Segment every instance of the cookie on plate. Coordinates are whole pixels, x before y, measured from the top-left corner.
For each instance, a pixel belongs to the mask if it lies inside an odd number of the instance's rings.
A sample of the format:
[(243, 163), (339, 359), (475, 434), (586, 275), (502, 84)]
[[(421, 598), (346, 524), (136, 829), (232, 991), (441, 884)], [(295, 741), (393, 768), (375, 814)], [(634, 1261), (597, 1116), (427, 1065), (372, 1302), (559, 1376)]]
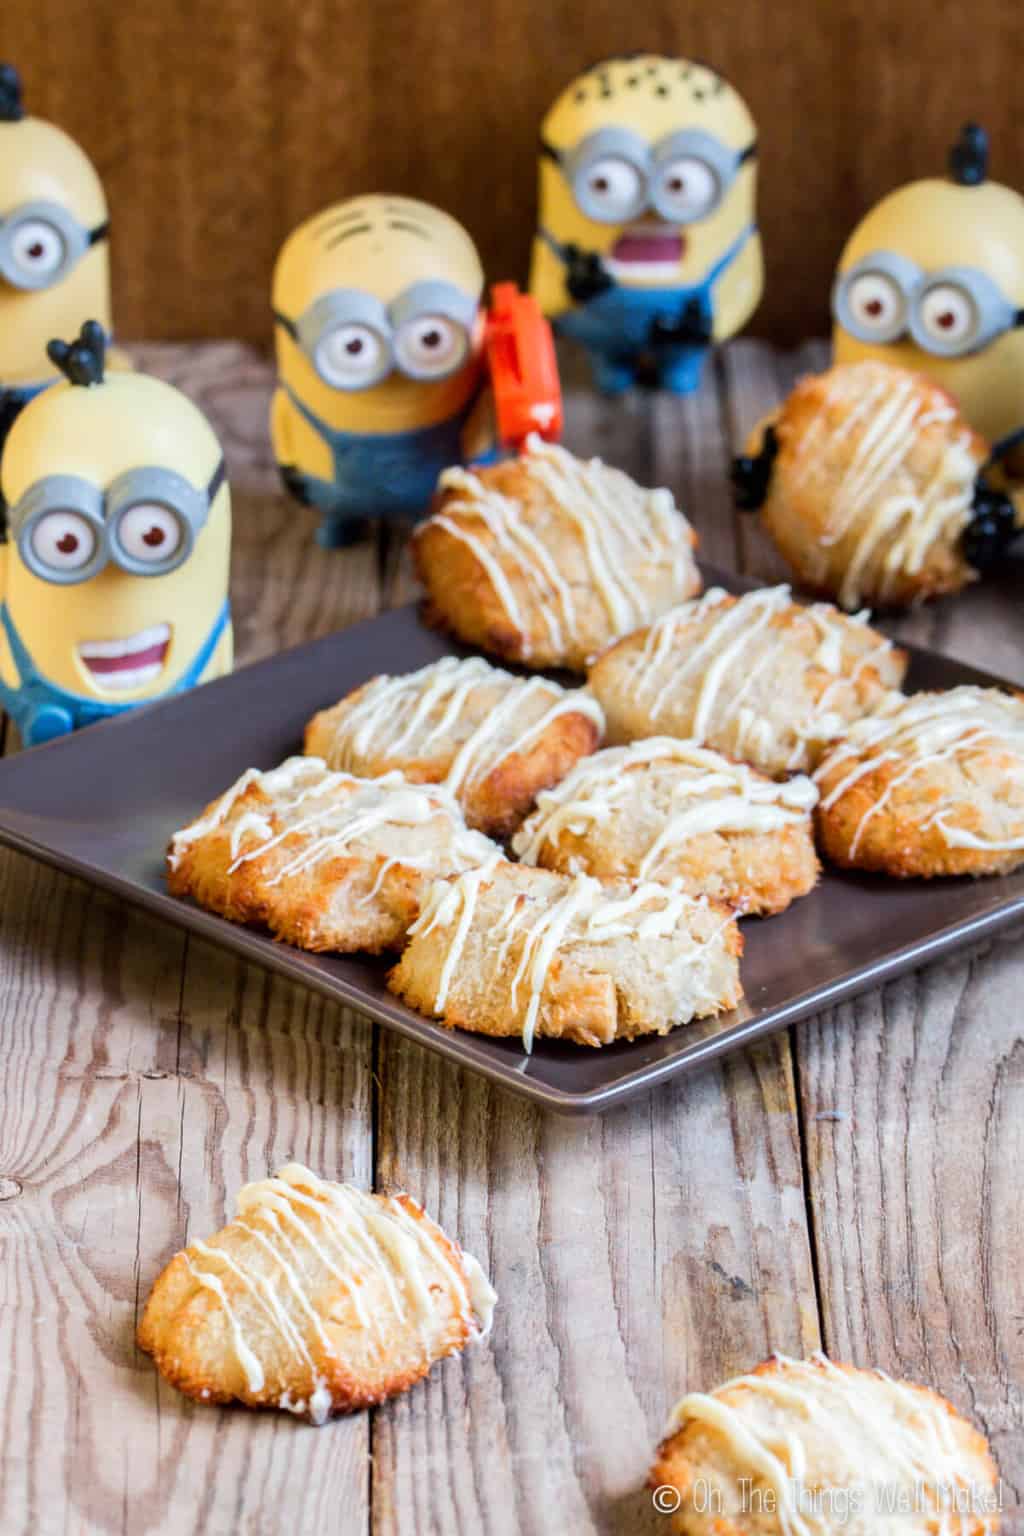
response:
[(459, 805), (444, 787), (408, 784), (398, 772), (371, 781), (332, 771), (317, 757), (293, 757), (269, 773), (251, 769), (171, 840), (167, 859), (168, 889), (234, 921), (265, 926), (278, 938), (312, 951), (379, 951), (399, 944), (419, 911), (421, 898), (434, 878), (459, 873), (491, 858), (498, 850), (485, 836), (466, 827)]
[(972, 518), (976, 480), (989, 446), (966, 422), (951, 395), (920, 374), (873, 360), (836, 366), (800, 381), (773, 418), (754, 432), (747, 450), (755, 456), (764, 452), (766, 439), (775, 450), (761, 514), (763, 524), (801, 584), (853, 610), (866, 603), (878, 606), (902, 606), (924, 598), (958, 591), (978, 575), (965, 556), (963, 534)]
[(172, 1258), (155, 1283), (138, 1330), (139, 1347), (152, 1356), (161, 1374), (182, 1393), (201, 1401), (283, 1409), (320, 1425), (331, 1415), (367, 1407), (404, 1391), (427, 1374), (433, 1364), (488, 1333), (496, 1296), (478, 1263), (443, 1232), (407, 1194), (385, 1197), (324, 1180), (299, 1164), (288, 1164), (275, 1177), (245, 1186), (239, 1193), (237, 1218), (207, 1241), (195, 1240)]
[(454, 467), (441, 475), (432, 515), (416, 529), (412, 545), (418, 573), (428, 593), (428, 614), (470, 645), (534, 668), (561, 667), (579, 671), (611, 640), (647, 622), (680, 601), (700, 591), (701, 581), (692, 554), (695, 536), (667, 490), (644, 490), (625, 474), (596, 460), (584, 461), (534, 435), (519, 458), (474, 471)]
[(468, 825), (498, 837), (510, 834), (530, 809), (539, 791), (557, 783), (578, 760), (599, 745), (603, 732), (603, 712), (587, 689), (567, 690), (542, 677), (518, 678), (478, 657), (463, 660), (447, 657), (413, 673), (374, 678), (310, 720), (305, 737), (305, 750), (324, 759), (329, 767), (371, 777), (399, 769), (410, 782), (444, 783), (459, 801)]
[(810, 778), (800, 775), (780, 783), (695, 743), (659, 737), (601, 751), (579, 763), (557, 787), (540, 795), (537, 808), (513, 838), (512, 849), (523, 862), (569, 873), (586, 873), (602, 879), (629, 878), (679, 884), (694, 896), (703, 894), (745, 913), (775, 914), (812, 889), (819, 874), (810, 815), (818, 794)]
[(874, 716), (854, 724), (830, 752), (817, 771), (820, 793), (816, 827), (822, 852), (834, 863), (901, 877), (1004, 874), (1024, 862), (1024, 696), (973, 686), (962, 686), (943, 692), (895, 695)]
[(826, 746), (853, 720), (872, 711), (903, 679), (907, 657), (859, 617), (846, 616), (827, 603), (803, 607), (792, 602), (787, 585), (751, 591), (737, 598), (716, 587), (610, 647), (590, 671), (589, 684), (605, 711), (608, 742), (613, 745), (661, 734), (698, 741), (774, 775), (813, 768)]
[(743, 943), (731, 911), (719, 904), (653, 883), (602, 882), (584, 875), (572, 877), (502, 861), (483, 866), (451, 882), (436, 882), (387, 985), (411, 1007), (448, 1025), (496, 1036), (521, 1036), (528, 1051), (538, 1035), (595, 1046), (647, 1034), (666, 1034), (673, 1026), (735, 1007), (742, 994), (737, 967)]
[(778, 1356), (707, 1393), (691, 1392), (677, 1404), (650, 1475), (656, 1508), (671, 1515), (671, 1529), (683, 1536), (924, 1536), (956, 1531), (958, 1536), (986, 1536), (999, 1530), (998, 1473), (984, 1436), (932, 1390), (873, 1371), (830, 1362), (821, 1354), (804, 1361)]

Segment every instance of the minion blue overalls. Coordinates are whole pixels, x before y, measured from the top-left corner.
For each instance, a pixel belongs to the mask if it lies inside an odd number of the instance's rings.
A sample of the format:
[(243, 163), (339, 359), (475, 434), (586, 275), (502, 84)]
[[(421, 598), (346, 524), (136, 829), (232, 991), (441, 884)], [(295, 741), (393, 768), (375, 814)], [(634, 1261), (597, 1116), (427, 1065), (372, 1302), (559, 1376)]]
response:
[(72, 693), (57, 686), (40, 673), (19, 634), (4, 603), (0, 603), (0, 621), (6, 634), (19, 683), (14, 689), (0, 681), (0, 704), (15, 721), (26, 746), (38, 745), (79, 728), (195, 687), (214, 655), (229, 621), (229, 603), (225, 601), (208, 635), (182, 677), (164, 693), (142, 701), (106, 702)]
[[(331, 450), (335, 478), (329, 481), (290, 470), (282, 473), (290, 493), (320, 510), (323, 518), (315, 536), (323, 547), (341, 547), (353, 540), (365, 519), (378, 518), (412, 521), (424, 514), (436, 489), (438, 477), (445, 468), (463, 463), (463, 430), (484, 386), (484, 380), (455, 415), (426, 427), (395, 433), (357, 433), (331, 428), (283, 384), (291, 402)], [(489, 462), (496, 456), (493, 450), (474, 461)]]
[[(699, 386), (712, 332), (714, 284), (736, 259), (755, 230), (751, 224), (737, 237), (699, 283), (688, 287), (654, 288), (628, 288), (611, 281), (603, 291), (553, 320), (556, 331), (581, 343), (588, 352), (597, 385), (606, 394), (619, 394), (634, 386), (638, 360), (645, 355), (653, 358), (660, 386), (678, 394), (690, 393)], [(684, 314), (696, 333), (708, 339), (671, 339), (671, 331)], [(665, 325), (665, 337), (655, 335), (658, 325)]]

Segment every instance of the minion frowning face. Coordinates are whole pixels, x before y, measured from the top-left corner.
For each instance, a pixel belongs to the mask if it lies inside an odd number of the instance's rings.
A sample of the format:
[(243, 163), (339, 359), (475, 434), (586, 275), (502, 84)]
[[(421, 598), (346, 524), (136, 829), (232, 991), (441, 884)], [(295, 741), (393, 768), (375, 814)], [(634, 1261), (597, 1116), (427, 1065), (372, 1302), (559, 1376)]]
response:
[(398, 430), (451, 416), (469, 396), (478, 377), (483, 341), (482, 297), (483, 275), (477, 251), (466, 231), (451, 217), (430, 205), (408, 198), (376, 195), (356, 198), (325, 210), (298, 227), (284, 244), (275, 267), (273, 293), (279, 371), (283, 382), (316, 414), (334, 426), (360, 430)]
[(76, 333), (85, 316), (95, 316), (108, 334), (111, 328), (107, 205), (97, 173), (81, 148), (55, 125), (23, 115), (18, 75), (10, 65), (0, 65), (0, 384), (11, 387), (31, 385), (57, 376), (45, 350), (52, 336)]
[(756, 137), (753, 121), (743, 100), (724, 79), (706, 66), (657, 54), (607, 60), (570, 83), (541, 124), (540, 221), (543, 233), (561, 246), (574, 246), (600, 256), (606, 270), (620, 287), (684, 287), (698, 282), (754, 218)]
[(230, 500), (219, 442), (200, 411), (173, 387), (150, 376), (120, 372), (102, 376), (102, 331), (96, 326), (99, 374), (95, 383), (55, 383), (30, 402), (15, 421), (4, 447), (1, 475), (8, 534), (2, 595), (8, 615), (37, 672), (50, 683), (74, 696), (127, 705), (160, 695), (178, 686), (213, 631), (227, 596), (230, 537)]
[(833, 292), (834, 354), (837, 363), (871, 358), (925, 373), (955, 396), (972, 425), (992, 441), (1024, 423), (1024, 197), (987, 179), (987, 143), (982, 131), (968, 124), (950, 156), (952, 178), (918, 181), (889, 194), (861, 221), (841, 254)]

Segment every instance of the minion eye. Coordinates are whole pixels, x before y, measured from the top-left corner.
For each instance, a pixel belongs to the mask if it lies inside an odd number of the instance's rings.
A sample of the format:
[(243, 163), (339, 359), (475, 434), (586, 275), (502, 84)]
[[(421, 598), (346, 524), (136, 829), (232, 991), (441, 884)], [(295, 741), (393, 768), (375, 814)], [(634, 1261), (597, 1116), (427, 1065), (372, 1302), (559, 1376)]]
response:
[(468, 339), (462, 326), (449, 318), (434, 314), (415, 318), (400, 329), (395, 340), (395, 353), (398, 364), (404, 373), (415, 379), (439, 378), (454, 372), (463, 362), (468, 352)]
[(903, 328), (905, 305), (903, 294), (893, 279), (880, 272), (869, 272), (856, 277), (850, 285), (847, 297), (851, 326), (863, 339), (885, 341), (893, 340)]
[(658, 211), (666, 218), (680, 222), (689, 222), (703, 217), (712, 209), (719, 196), (719, 183), (714, 171), (706, 162), (694, 156), (681, 156), (669, 162), (659, 172), (656, 197)]
[(643, 205), (645, 198), (644, 178), (639, 170), (627, 160), (619, 156), (605, 156), (584, 167), (576, 176), (574, 189), (577, 203), (588, 216), (599, 221), (618, 222), (637, 213)]
[(368, 326), (352, 323), (339, 325), (327, 333), (320, 341), (315, 350), (314, 362), (319, 375), (332, 387), (349, 390), (361, 389), (379, 381), (389, 369), (388, 351), (381, 337)]
[(87, 565), (93, 558), (96, 547), (96, 536), (93, 528), (85, 518), (74, 512), (65, 510), (54, 510), (41, 517), (32, 530), (31, 543), (33, 554), (42, 565), (56, 571), (74, 571)]
[(164, 563), (176, 553), (182, 541), (181, 529), (177, 518), (168, 508), (155, 503), (139, 503), (129, 508), (120, 519), (117, 528), (117, 538), (126, 554), (134, 560), (150, 564)]
[(11, 241), (11, 258), (16, 269), (35, 285), (55, 277), (63, 267), (66, 257), (66, 247), (64, 239), (59, 230), (52, 224), (42, 219), (35, 218), (26, 220), (14, 230)]
[(953, 348), (971, 342), (978, 328), (978, 317), (973, 300), (963, 288), (950, 283), (939, 283), (924, 295), (920, 309), (920, 320), (924, 336), (945, 348)]

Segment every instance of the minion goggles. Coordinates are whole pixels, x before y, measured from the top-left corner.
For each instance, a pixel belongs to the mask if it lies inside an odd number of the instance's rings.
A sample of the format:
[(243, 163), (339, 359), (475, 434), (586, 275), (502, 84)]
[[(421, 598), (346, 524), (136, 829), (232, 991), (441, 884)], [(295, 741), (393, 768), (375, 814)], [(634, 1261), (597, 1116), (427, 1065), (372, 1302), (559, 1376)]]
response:
[[(684, 224), (708, 217), (724, 200), (744, 164), (757, 154), (756, 141), (738, 152), (702, 130), (686, 129), (670, 134), (653, 144), (627, 128), (610, 126), (586, 136), (571, 150), (561, 151), (542, 139), (540, 152), (556, 162), (571, 185), (579, 209), (595, 221), (616, 224), (636, 218), (650, 205), (669, 223)], [(623, 188), (613, 210), (593, 187), (593, 174), (601, 162), (623, 163), (633, 174), (632, 183)], [(687, 167), (700, 175), (700, 194), (689, 207), (670, 183), (685, 173)]]
[(91, 247), (107, 237), (109, 221), (87, 230), (61, 205), (44, 201), (33, 201), (19, 206), (0, 218), (0, 274), (7, 283), (22, 290), (42, 290), (61, 280)]
[(7, 513), (8, 525), (24, 565), (43, 581), (58, 585), (73, 585), (88, 580), (112, 561), (128, 574), (148, 577), (166, 575), (187, 561), (227, 475), (223, 458), (205, 488), (199, 489), (174, 471), (158, 467), (132, 469), (117, 477), (105, 492), (89, 480), (71, 475), (50, 475), (34, 483)]
[[(337, 289), (321, 296), (295, 321), (275, 310), (274, 318), (297, 342), (322, 380), (332, 388), (355, 391), (374, 386), (395, 370), (414, 380), (437, 380), (454, 374), (466, 360), (479, 302), (451, 284), (438, 280), (426, 280), (413, 284), (389, 304), (359, 289)], [(417, 325), (437, 321), (449, 343), (435, 360), (413, 345)]]
[(835, 320), (853, 337), (867, 343), (891, 343), (908, 334), (919, 348), (935, 356), (953, 358), (979, 350), (1001, 335), (1024, 324), (1024, 311), (1015, 307), (987, 274), (977, 268), (952, 266), (927, 274), (906, 256), (883, 250), (866, 255), (838, 278), (833, 289), (832, 303)]

